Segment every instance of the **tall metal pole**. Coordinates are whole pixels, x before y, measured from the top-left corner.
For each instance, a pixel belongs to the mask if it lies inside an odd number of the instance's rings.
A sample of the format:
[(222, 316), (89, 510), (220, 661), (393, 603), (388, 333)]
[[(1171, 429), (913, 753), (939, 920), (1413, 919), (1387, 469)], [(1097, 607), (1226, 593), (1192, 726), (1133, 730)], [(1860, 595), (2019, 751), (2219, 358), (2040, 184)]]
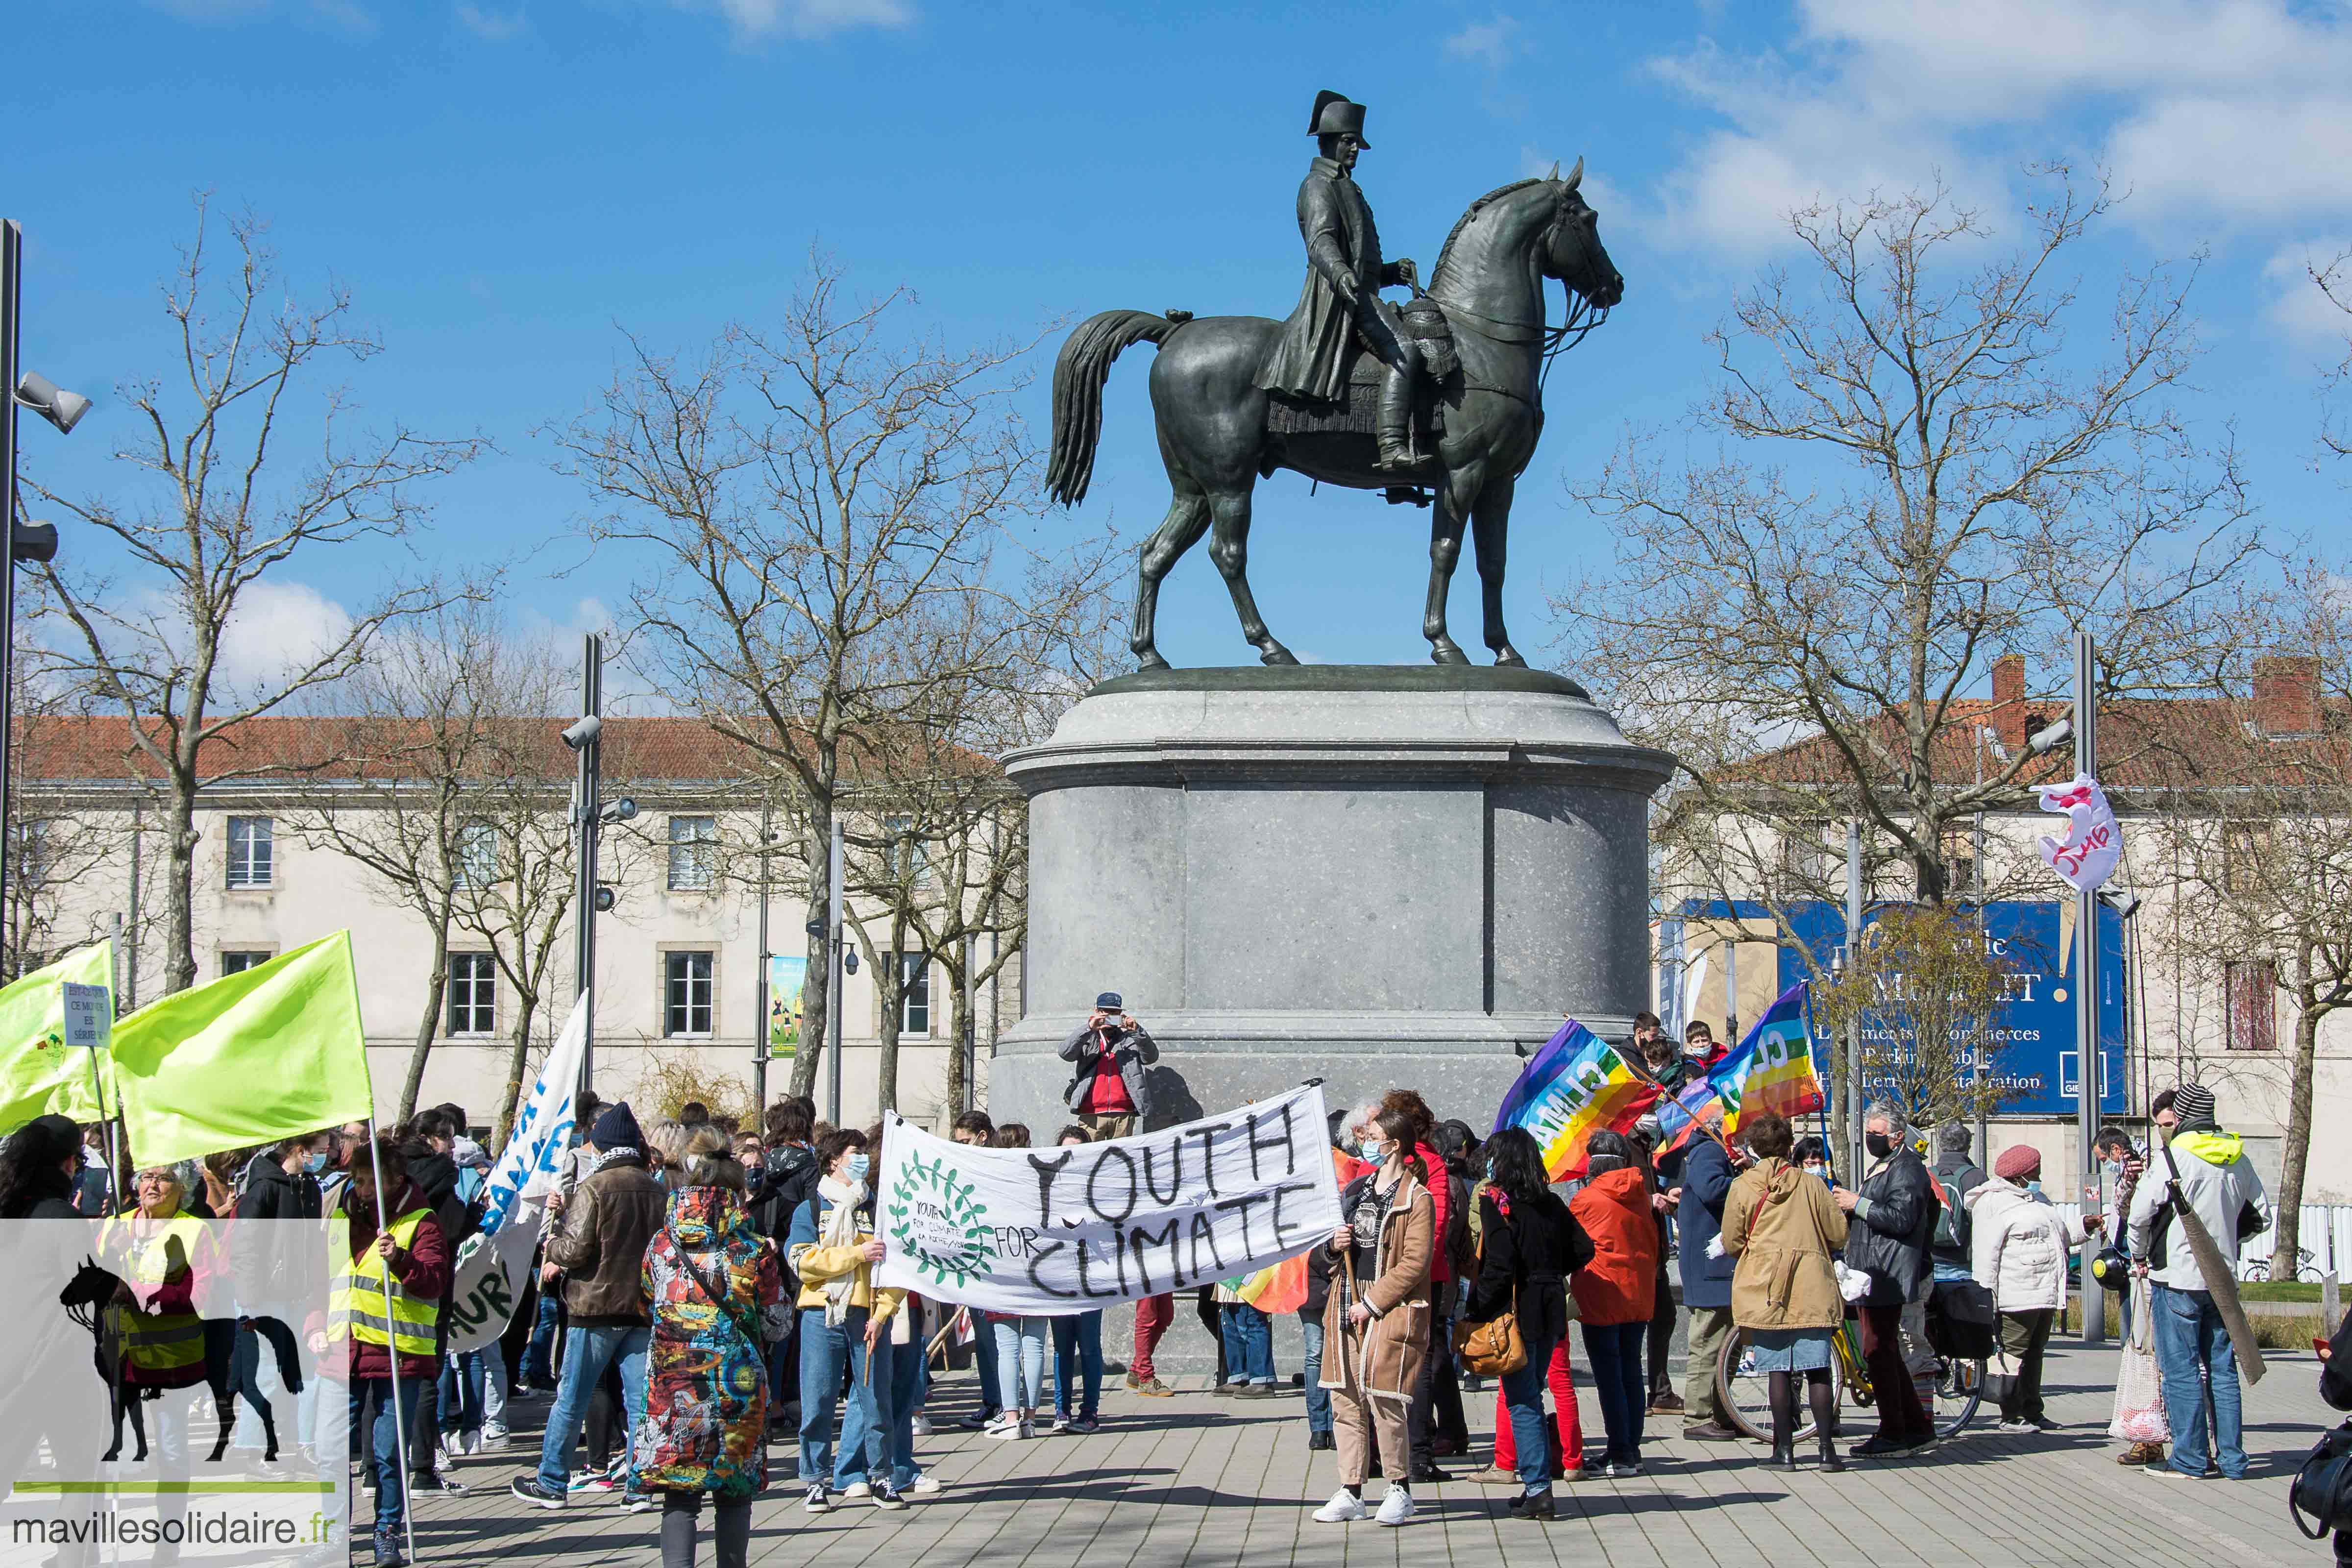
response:
[(753, 1068), (754, 1108), (763, 1123), (752, 1131), (763, 1133), (767, 1100), (767, 1076), (772, 1037), (770, 1019), (770, 947), (769, 841), (772, 829), (772, 798), (763, 798), (760, 844), (757, 861), (760, 880), (757, 940), (758, 954), (754, 1017)]
[(22, 229), (15, 220), (0, 221), (0, 910), (6, 909), (9, 818), (8, 808), (13, 761), (13, 657), (15, 609), (16, 499), (17, 487), (17, 409), (15, 395), (20, 377)]
[[(1990, 1052), (1979, 1044), (1970, 1090), (1974, 1102), (1973, 1159), (1981, 1166), (1990, 1170), (1988, 1110), (1984, 1079), (1990, 1065)], [(1986, 843), (1985, 814), (1980, 804), (1973, 817), (1971, 878), (1981, 941), (1986, 929), (1984, 864)], [(1976, 728), (1973, 747), (1977, 784), (1980, 790), (1983, 784), (1985, 726)]]
[[(1863, 1092), (1859, 1023), (1849, 1018), (1845, 1045), (1848, 1095), (1848, 1146), (1845, 1181), (1857, 1184), (1864, 1168)], [(1856, 958), (1862, 933), (1864, 896), (1862, 827), (1859, 819), (1848, 822), (1846, 857), (1846, 966), (1850, 973)]]
[[(2100, 1109), (2101, 1057), (2099, 1029), (2097, 902), (2095, 889), (2082, 889), (2075, 894), (2074, 974), (2078, 1065), (2078, 1168), (2085, 1209), (2096, 1205), (2099, 1180), (2094, 1146)], [(2089, 632), (2077, 630), (2075, 641), (2074, 700), (2074, 721), (2076, 772), (2080, 776), (2095, 778), (2097, 764), (2094, 648)], [(2105, 1292), (2090, 1272), (2096, 1249), (2086, 1244), (2082, 1250), (2079, 1286), (2082, 1312), (2082, 1343), (2095, 1345), (2104, 1342)]]
[[(577, 885), (575, 890), (575, 996), (585, 1010), (579, 1089), (583, 1091), (593, 1086), (593, 982), (595, 960), (596, 849), (601, 804), (600, 739), (593, 735), (578, 749), (578, 770), (574, 792), (574, 815)], [(581, 710), (583, 716), (601, 717), (601, 636), (592, 632), (583, 636)]]
[(843, 826), (837, 814), (832, 818), (830, 845), (827, 918), (830, 926), (828, 948), (830, 1004), (828, 1010), (831, 1038), (829, 1045), (829, 1120), (839, 1127), (842, 1114), (842, 1060), (845, 924), (844, 907), (845, 870)]
[(1736, 1047), (1740, 1039), (1740, 1020), (1738, 1015), (1737, 952), (1739, 935), (1738, 916), (1734, 909), (1730, 930), (1722, 945), (1724, 959), (1724, 989), (1726, 1025), (1726, 1047)]

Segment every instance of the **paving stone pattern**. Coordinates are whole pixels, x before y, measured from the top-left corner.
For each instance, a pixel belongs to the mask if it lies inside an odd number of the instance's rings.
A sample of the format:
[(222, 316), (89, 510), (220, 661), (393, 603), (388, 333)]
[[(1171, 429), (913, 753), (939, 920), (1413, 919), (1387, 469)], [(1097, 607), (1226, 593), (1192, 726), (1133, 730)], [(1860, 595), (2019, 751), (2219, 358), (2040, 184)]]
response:
[[(2338, 1418), (2318, 1401), (2314, 1357), (2283, 1354), (2247, 1399), (2247, 1444), (2254, 1471), (2245, 1482), (2154, 1480), (2113, 1462), (2119, 1447), (2104, 1436), (2112, 1394), (2115, 1352), (2053, 1348), (2046, 1385), (2057, 1433), (2012, 1438), (1995, 1433), (1990, 1412), (1928, 1458), (1855, 1464), (1841, 1476), (1761, 1469), (1761, 1446), (1685, 1443), (1679, 1415), (1653, 1419), (1643, 1479), (1559, 1485), (1559, 1521), (1527, 1524), (1505, 1512), (1509, 1489), (1455, 1482), (1415, 1489), (1421, 1514), (1404, 1529), (1316, 1524), (1309, 1516), (1338, 1485), (1331, 1454), (1307, 1450), (1302, 1400), (1234, 1401), (1199, 1391), (1151, 1401), (1107, 1387), (1103, 1430), (1091, 1436), (997, 1442), (949, 1425), (973, 1406), (977, 1384), (968, 1374), (944, 1380), (931, 1396), (939, 1434), (918, 1441), (919, 1458), (944, 1490), (898, 1513), (842, 1502), (831, 1515), (805, 1515), (796, 1487), (780, 1479), (755, 1505), (751, 1563), (801, 1568), (948, 1568), (980, 1563), (1033, 1568), (1106, 1568), (1117, 1564), (1543, 1565), (1823, 1565), (2193, 1564), (2325, 1563), (2329, 1547), (2296, 1536), (2284, 1507), (2287, 1482), (2320, 1430)], [(535, 1458), (545, 1400), (516, 1405), (515, 1449), (460, 1462), (473, 1496), (422, 1501), (416, 1536), (423, 1563), (591, 1567), (657, 1564), (658, 1513), (627, 1516), (605, 1501), (551, 1513), (520, 1505), (503, 1489)], [(1458, 1475), (1485, 1463), (1495, 1406), (1489, 1392), (1467, 1397), (1475, 1455), (1444, 1462)], [(1847, 1411), (1848, 1441), (1869, 1435), (1870, 1413)], [(1580, 1387), (1586, 1431), (1601, 1430), (1590, 1384)], [(776, 1471), (790, 1475), (793, 1447), (772, 1447)], [(698, 1562), (710, 1562), (708, 1509)]]

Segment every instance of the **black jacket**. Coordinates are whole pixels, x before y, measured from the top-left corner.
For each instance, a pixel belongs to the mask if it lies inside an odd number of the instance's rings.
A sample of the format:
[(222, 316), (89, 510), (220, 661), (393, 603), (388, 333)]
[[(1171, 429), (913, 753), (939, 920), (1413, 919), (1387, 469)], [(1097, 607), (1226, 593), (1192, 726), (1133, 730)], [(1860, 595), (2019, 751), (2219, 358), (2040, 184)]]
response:
[(1850, 1268), (1866, 1270), (1873, 1276), (1872, 1289), (1864, 1304), (1874, 1307), (1898, 1306), (1924, 1300), (1932, 1272), (1928, 1244), (1938, 1211), (1926, 1163), (1917, 1152), (1903, 1146), (1857, 1188), (1858, 1205), (1851, 1217), (1862, 1223), (1851, 1227), (1843, 1259)]
[(759, 1187), (748, 1208), (757, 1231), (782, 1243), (789, 1235), (794, 1213), (811, 1198), (820, 1175), (813, 1151), (787, 1143), (767, 1150)]
[(270, 1219), (320, 1219), (324, 1213), (323, 1198), (318, 1182), (305, 1172), (289, 1175), (275, 1158), (260, 1156), (247, 1167), (245, 1188), (236, 1205), (236, 1217)]
[(2347, 1316), (2330, 1341), (2330, 1358), (2321, 1365), (2320, 1392), (2325, 1402), (2336, 1410), (2352, 1410), (2352, 1316)]
[(1496, 1192), (1490, 1188), (1481, 1194), (1481, 1263), (1465, 1318), (1483, 1322), (1516, 1307), (1523, 1338), (1531, 1343), (1556, 1343), (1567, 1333), (1567, 1279), (1571, 1273), (1591, 1262), (1595, 1250), (1592, 1241), (1561, 1200), (1548, 1190), (1529, 1201), (1511, 1201), (1507, 1217)]

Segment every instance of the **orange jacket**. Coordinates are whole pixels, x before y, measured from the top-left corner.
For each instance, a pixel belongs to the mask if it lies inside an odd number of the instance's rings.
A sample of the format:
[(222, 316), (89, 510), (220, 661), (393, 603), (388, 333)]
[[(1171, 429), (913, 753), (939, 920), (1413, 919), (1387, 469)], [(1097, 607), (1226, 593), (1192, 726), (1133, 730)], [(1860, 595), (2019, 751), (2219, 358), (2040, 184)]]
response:
[(1658, 1264), (1658, 1237), (1645, 1173), (1637, 1167), (1612, 1170), (1589, 1182), (1570, 1204), (1571, 1214), (1591, 1239), (1596, 1252), (1591, 1263), (1573, 1276), (1570, 1287), (1586, 1324), (1604, 1326), (1648, 1321), (1653, 1316)]

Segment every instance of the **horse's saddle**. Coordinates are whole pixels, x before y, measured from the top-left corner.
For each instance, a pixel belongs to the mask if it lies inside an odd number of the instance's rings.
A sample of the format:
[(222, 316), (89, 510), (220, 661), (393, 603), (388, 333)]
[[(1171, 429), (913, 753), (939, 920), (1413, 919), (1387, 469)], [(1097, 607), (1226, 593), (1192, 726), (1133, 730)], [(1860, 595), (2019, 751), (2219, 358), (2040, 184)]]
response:
[[(1270, 393), (1265, 428), (1272, 434), (1354, 434), (1370, 437), (1374, 432), (1375, 413), (1386, 367), (1377, 356), (1359, 346), (1353, 349), (1343, 398), (1328, 401), (1310, 400)], [(1441, 432), (1437, 415), (1435, 378), (1424, 372), (1416, 385), (1412, 418), (1415, 443), (1428, 451)]]

